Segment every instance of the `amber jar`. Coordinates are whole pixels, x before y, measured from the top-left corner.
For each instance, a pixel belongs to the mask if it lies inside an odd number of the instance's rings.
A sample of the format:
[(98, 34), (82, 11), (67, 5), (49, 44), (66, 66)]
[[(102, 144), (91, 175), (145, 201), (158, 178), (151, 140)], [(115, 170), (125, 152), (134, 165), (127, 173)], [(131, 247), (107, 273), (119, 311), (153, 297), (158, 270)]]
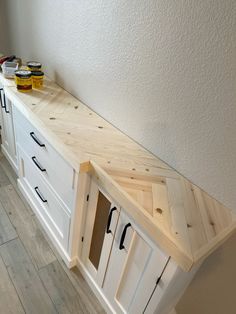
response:
[(41, 71), (33, 71), (31, 72), (32, 76), (32, 84), (33, 88), (38, 89), (42, 88), (43, 86), (43, 81), (44, 73)]
[(23, 70), (18, 70), (16, 71), (15, 72), (15, 80), (18, 92), (19, 91), (24, 92), (28, 92), (32, 90), (32, 76), (31, 71)]

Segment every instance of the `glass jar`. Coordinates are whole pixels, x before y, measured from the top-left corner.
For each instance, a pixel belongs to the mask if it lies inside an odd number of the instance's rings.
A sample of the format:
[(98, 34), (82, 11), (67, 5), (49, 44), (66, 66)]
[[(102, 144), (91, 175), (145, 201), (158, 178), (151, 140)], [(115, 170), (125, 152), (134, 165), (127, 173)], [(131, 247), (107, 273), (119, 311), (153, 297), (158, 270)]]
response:
[(18, 70), (16, 71), (15, 72), (15, 80), (18, 92), (19, 91), (24, 92), (28, 92), (32, 90), (32, 76), (31, 71), (25, 70)]
[(33, 88), (38, 89), (42, 88), (43, 87), (43, 83), (44, 73), (41, 71), (33, 71), (31, 72), (32, 76), (32, 84)]

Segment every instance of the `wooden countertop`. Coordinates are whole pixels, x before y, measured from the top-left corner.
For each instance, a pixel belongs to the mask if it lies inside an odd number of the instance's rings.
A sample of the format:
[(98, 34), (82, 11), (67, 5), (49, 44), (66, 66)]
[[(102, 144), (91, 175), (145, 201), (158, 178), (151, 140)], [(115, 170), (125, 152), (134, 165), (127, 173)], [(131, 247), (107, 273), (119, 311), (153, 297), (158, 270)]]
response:
[(203, 260), (235, 231), (236, 225), (236, 215), (229, 209), (225, 207), (200, 189), (191, 183), (162, 161), (143, 148), (110, 124), (74, 97), (46, 77), (44, 90), (35, 90), (29, 93), (19, 93), (16, 89), (13, 82), (5, 81), (0, 74), (0, 81), (5, 87), (6, 94), (18, 108), (39, 130), (77, 172), (84, 171), (92, 173), (108, 191), (133, 218), (136, 222), (165, 252), (173, 257), (179, 266), (188, 271), (196, 264)]

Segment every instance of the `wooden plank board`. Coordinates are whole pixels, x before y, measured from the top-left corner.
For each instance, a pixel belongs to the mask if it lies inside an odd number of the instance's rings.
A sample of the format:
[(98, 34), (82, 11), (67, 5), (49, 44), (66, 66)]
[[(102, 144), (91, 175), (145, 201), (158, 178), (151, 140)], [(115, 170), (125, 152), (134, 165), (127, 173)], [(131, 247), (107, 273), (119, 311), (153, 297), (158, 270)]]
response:
[(183, 247), (186, 252), (191, 256), (192, 254), (191, 245), (188, 233), (187, 222), (186, 224), (184, 202), (181, 186), (180, 180), (172, 179), (167, 177), (166, 181), (168, 197), (169, 206), (171, 221), (171, 225), (170, 229), (174, 238), (175, 243), (178, 243), (178, 245)]
[(0, 164), (0, 187), (3, 186), (9, 185), (10, 183), (9, 179), (8, 178), (3, 170), (2, 166)]
[(48, 293), (56, 308), (59, 313), (90, 313), (86, 305), (78, 295), (75, 289), (64, 271), (61, 267), (57, 261), (50, 264), (43, 268), (39, 271), (39, 275)]
[(0, 190), (0, 198), (3, 205), (9, 217), (11, 222), (16, 229), (17, 232), (32, 260), (36, 268), (40, 268), (56, 260), (56, 258), (35, 221), (35, 217), (29, 212), (16, 192), (10, 184), (9, 186), (1, 187)]
[(17, 237), (17, 234), (6, 213), (4, 210), (2, 205), (0, 201), (0, 245), (9, 241)]
[(27, 202), (19, 190), (17, 184), (17, 178), (18, 178), (15, 172), (5, 157), (6, 156), (1, 155), (0, 158), (0, 164), (3, 170), (8, 178), (10, 182), (10, 183), (7, 184), (11, 184), (14, 188), (22, 200), (25, 206), (28, 210), (28, 211), (33, 213)]
[(14, 285), (17, 292), (26, 312), (29, 313), (39, 314), (46, 313), (56, 313), (56, 311), (53, 304), (45, 290), (41, 281), (31, 261), (22, 244), (19, 239), (15, 239), (5, 244), (0, 247), (0, 253), (7, 268), (10, 277)]
[(194, 189), (190, 182), (184, 179), (182, 179), (183, 193), (184, 201), (185, 213), (187, 228), (191, 244), (191, 248), (193, 253), (197, 251), (198, 250), (208, 242), (203, 223), (202, 217), (196, 202), (194, 193)]
[(23, 110), (28, 117), (53, 146), (55, 146), (77, 171), (79, 171), (79, 162), (85, 162), (90, 159), (95, 160), (104, 166), (110, 167), (133, 169), (144, 173), (148, 171), (155, 174), (157, 169), (171, 169), (164, 162), (157, 158), (114, 127), (71, 95), (49, 80), (45, 78), (45, 88), (39, 91), (33, 91), (29, 94), (25, 95), (18, 93), (15, 87), (5, 87), (6, 94), (14, 103), (19, 109), (24, 106)]
[(152, 213), (153, 217), (159, 221), (161, 221), (161, 223), (167, 231), (170, 231), (171, 220), (170, 213), (168, 198), (167, 188), (166, 184), (162, 184), (157, 183), (153, 184), (152, 183), (152, 188), (153, 204)]
[(15, 172), (7, 160), (4, 155), (1, 154), (0, 157), (0, 170), (4, 172), (8, 178), (7, 185), (11, 183), (15, 187), (17, 186), (16, 182), (17, 180), (17, 176)]
[(6, 314), (21, 314), (25, 313), (15, 289), (9, 276), (6, 268), (1, 257), (0, 258), (0, 308), (0, 312)]

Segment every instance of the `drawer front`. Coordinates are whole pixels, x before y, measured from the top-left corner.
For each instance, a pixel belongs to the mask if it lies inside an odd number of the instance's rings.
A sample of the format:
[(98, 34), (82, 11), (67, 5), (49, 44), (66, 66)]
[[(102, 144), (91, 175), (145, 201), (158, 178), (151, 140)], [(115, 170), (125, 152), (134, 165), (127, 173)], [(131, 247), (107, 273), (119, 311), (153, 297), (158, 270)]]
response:
[(71, 212), (74, 206), (75, 191), (74, 186), (75, 174), (73, 169), (52, 147), (44, 138), (29, 122), (25, 117), (14, 108), (14, 113), (17, 143), (20, 145), (27, 154), (30, 159), (31, 163), (37, 172), (41, 173), (45, 180), (50, 184), (52, 188), (57, 194), (59, 198), (63, 201), (66, 206), (68, 211)]
[(35, 214), (39, 214), (47, 223), (53, 234), (61, 244), (64, 249), (68, 250), (68, 245), (70, 222), (70, 218), (59, 199), (55, 196), (50, 188), (36, 171), (27, 155), (22, 148), (18, 145), (18, 161), (20, 169), (19, 174), (19, 179), (26, 189), (36, 205), (38, 212)]

